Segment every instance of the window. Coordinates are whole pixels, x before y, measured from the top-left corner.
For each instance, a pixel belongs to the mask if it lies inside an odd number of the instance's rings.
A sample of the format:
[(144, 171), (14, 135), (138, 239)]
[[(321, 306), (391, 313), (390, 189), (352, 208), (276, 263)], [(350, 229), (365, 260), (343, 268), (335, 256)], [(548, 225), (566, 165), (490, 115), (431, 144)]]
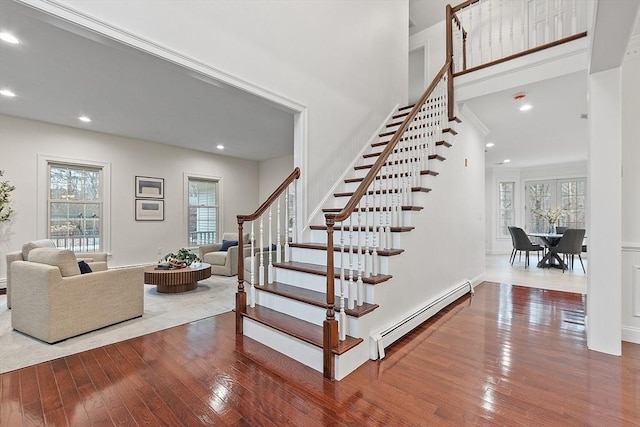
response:
[(218, 220), (219, 216), (218, 197), (218, 180), (188, 177), (188, 221), (189, 245), (193, 246), (217, 242), (218, 236)]
[(515, 215), (514, 200), (515, 182), (499, 182), (499, 200), (498, 215), (499, 213), (498, 222), (498, 238), (506, 238), (510, 237), (508, 227), (515, 224)]
[(100, 167), (66, 164), (49, 163), (48, 208), (48, 218), (47, 237), (53, 240), (57, 247), (70, 249), (76, 252), (93, 252), (103, 250), (103, 216), (104, 206), (103, 202), (102, 171)]
[(526, 195), (526, 203), (525, 207), (527, 222), (527, 230), (531, 232), (549, 232), (549, 223), (535, 212), (561, 209), (565, 211), (563, 216), (557, 225), (572, 228), (585, 228), (586, 222), (585, 217), (586, 195), (586, 178), (550, 180), (525, 183)]

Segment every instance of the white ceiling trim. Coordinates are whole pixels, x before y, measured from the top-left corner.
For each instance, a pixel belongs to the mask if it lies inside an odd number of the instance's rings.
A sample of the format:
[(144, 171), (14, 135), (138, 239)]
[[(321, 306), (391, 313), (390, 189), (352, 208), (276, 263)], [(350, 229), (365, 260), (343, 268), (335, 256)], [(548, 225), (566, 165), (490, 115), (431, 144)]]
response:
[(52, 0), (18, 0), (18, 1), (38, 10), (60, 18), (118, 42), (171, 62), (215, 80), (278, 104), (293, 113), (299, 113), (307, 109), (305, 105), (282, 95), (231, 75), (223, 71), (151, 41), (140, 37), (136, 35)]

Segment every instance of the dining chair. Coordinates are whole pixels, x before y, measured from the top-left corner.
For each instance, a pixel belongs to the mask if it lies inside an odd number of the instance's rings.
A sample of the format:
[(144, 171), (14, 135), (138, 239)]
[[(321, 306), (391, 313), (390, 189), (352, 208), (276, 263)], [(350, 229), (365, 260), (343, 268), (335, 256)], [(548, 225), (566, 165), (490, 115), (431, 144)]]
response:
[(532, 243), (524, 230), (520, 227), (510, 226), (509, 229), (513, 237), (512, 237), (514, 246), (513, 255), (511, 261), (511, 266), (515, 260), (515, 254), (520, 250), (520, 258), (523, 250), (526, 254), (525, 259), (525, 269), (529, 264), (529, 252), (534, 251), (538, 254), (538, 262), (540, 259), (540, 251), (544, 251), (544, 247), (540, 245)]
[(586, 275), (586, 271), (581, 256), (583, 246), (583, 242), (586, 230), (584, 229), (572, 229), (570, 228), (564, 232), (563, 236), (558, 243), (558, 244), (550, 249), (551, 253), (562, 254), (564, 260), (565, 254), (566, 256), (567, 262), (563, 263), (563, 274), (564, 272), (564, 268), (568, 263), (569, 255), (571, 255), (570, 269), (573, 270), (574, 259), (575, 255), (578, 255), (580, 261), (584, 272)]
[(512, 242), (512, 248), (513, 246), (509, 260), (509, 261), (512, 265), (512, 259), (514, 258), (517, 251), (516, 250), (516, 246), (514, 234), (512, 229), (515, 228), (512, 226), (508, 226), (508, 230), (510, 234)]

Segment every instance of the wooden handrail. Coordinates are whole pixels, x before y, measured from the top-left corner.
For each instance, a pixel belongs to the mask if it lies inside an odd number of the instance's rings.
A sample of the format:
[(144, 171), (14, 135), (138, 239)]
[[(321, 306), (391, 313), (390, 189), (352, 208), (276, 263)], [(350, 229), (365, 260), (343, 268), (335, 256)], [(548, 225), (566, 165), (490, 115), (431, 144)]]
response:
[(416, 103), (409, 114), (405, 119), (370, 170), (350, 199), (346, 206), (338, 213), (326, 213), (324, 217), (328, 220), (331, 219), (333, 223), (343, 221), (351, 215), (380, 170), (394, 149), (411, 122), (417, 115), (423, 105), (436, 87), (440, 80), (447, 71), (451, 63), (450, 58), (436, 75), (432, 82), (422, 96)]
[(300, 178), (300, 170), (297, 166), (291, 173), (280, 185), (260, 206), (253, 214), (247, 215), (237, 215), (237, 218), (239, 225), (241, 220), (243, 221), (252, 221), (260, 217), (267, 209), (284, 191), (294, 180)]
[(458, 5), (451, 7), (452, 13), (454, 13), (471, 5), (475, 3), (477, 3), (481, 0), (468, 0)]
[(237, 215), (238, 231), (238, 290), (236, 294), (236, 334), (243, 334), (243, 323), (242, 314), (246, 312), (246, 293), (244, 287), (244, 252), (242, 249), (244, 245), (243, 238), (243, 225), (245, 221), (253, 221), (260, 217), (280, 196), (294, 180), (300, 178), (300, 170), (297, 166), (291, 173), (269, 197), (260, 206), (253, 214), (245, 215)]
[(588, 36), (586, 31), (570, 36), (526, 50), (480, 65), (467, 69), (465, 64), (462, 71), (454, 72), (453, 75), (455, 77), (476, 71), (512, 60), (521, 57), (528, 55), (547, 49)]

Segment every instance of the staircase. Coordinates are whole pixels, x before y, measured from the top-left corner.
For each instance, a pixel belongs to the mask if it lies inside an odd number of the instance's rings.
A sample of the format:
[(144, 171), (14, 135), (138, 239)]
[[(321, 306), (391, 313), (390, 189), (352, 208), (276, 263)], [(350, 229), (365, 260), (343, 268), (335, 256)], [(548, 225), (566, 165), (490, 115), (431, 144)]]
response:
[[(308, 241), (301, 242), (289, 233), (291, 222), (295, 223), (295, 212), (282, 212), (282, 198), (286, 207), (290, 206), (289, 190), (299, 175), (297, 168), (253, 215), (238, 216), (239, 234), (246, 233), (245, 224), (250, 223), (251, 256), (247, 258), (254, 267), (253, 257), (258, 256), (261, 261), (258, 269), (245, 274), (243, 261), (239, 259), (239, 289), (236, 307), (237, 331), (324, 373), (325, 377), (341, 379), (370, 358), (382, 357), (384, 350), (369, 337), (378, 334), (383, 326), (376, 317), (376, 311), (384, 301), (384, 287), (393, 281), (390, 259), (403, 255), (401, 235), (413, 232), (412, 219), (425, 207), (430, 190), (429, 181), (437, 178), (440, 164), (446, 160), (447, 150), (452, 148), (458, 119), (449, 115), (448, 89), (447, 80), (450, 62), (446, 63), (423, 96), (416, 104), (398, 109), (383, 126), (377, 138), (354, 165), (353, 170), (322, 208), (322, 216), (307, 231)], [(268, 258), (259, 254), (271, 248)], [(247, 274), (249, 290), (245, 291)], [(275, 233), (277, 244), (272, 244)]]

